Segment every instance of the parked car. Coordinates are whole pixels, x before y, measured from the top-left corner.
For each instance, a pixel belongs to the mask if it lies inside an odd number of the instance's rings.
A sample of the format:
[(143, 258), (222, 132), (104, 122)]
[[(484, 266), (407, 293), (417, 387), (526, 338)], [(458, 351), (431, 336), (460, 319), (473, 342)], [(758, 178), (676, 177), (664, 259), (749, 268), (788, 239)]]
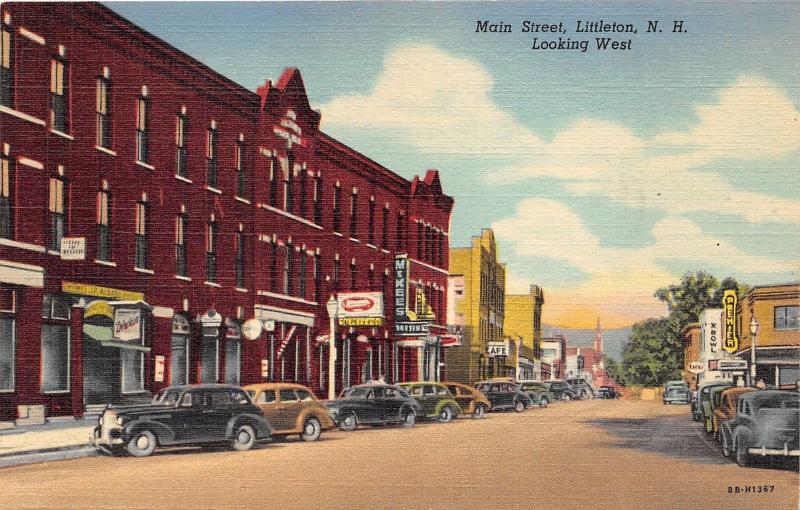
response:
[(568, 401), (577, 399), (578, 397), (577, 393), (571, 385), (565, 381), (561, 380), (551, 380), (544, 383), (547, 388), (554, 396), (558, 400)]
[(404, 389), (408, 394), (418, 402), (422, 408), (422, 414), (425, 418), (434, 419), (440, 423), (446, 423), (464, 413), (463, 410), (446, 386), (440, 383), (427, 381), (428, 382), (419, 382), (403, 383), (399, 386)]
[(738, 397), (735, 418), (721, 423), (721, 438), (723, 454), (729, 458), (734, 458), (740, 466), (749, 466), (754, 456), (793, 457), (800, 456), (798, 445), (800, 414), (800, 396), (797, 392), (777, 390), (760, 390), (742, 394)]
[(711, 434), (714, 432), (713, 423), (714, 412), (716, 411), (721, 403), (722, 393), (727, 390), (732, 388), (728, 386), (715, 386), (710, 389), (708, 393), (708, 398), (704, 402), (706, 409), (704, 413), (704, 419), (703, 423), (706, 434)]
[(602, 386), (596, 390), (594, 399), (619, 399), (622, 395), (612, 386)]
[(260, 408), (273, 428), (272, 434), (278, 436), (287, 436), (291, 434), (299, 434), (302, 441), (316, 441), (324, 430), (328, 430), (336, 426), (327, 409), (316, 398), (308, 388), (298, 384), (280, 382), (249, 385), (244, 387), (253, 400), (254, 404)]
[(673, 404), (677, 403), (682, 404), (690, 404), (692, 397), (692, 395), (688, 385), (666, 385), (662, 397), (663, 404)]
[(485, 395), (477, 389), (464, 384), (452, 382), (445, 382), (444, 384), (462, 408), (465, 414), (471, 415), (473, 419), (482, 419), (491, 408), (491, 403)]
[[(748, 387), (731, 387), (723, 390), (720, 395), (719, 404), (715, 406), (712, 418), (712, 427), (715, 438), (719, 440), (719, 433), (721, 423), (734, 418), (736, 414), (736, 409), (738, 398), (745, 393), (756, 391), (756, 388)], [(712, 401), (713, 403), (713, 394)]]
[(711, 389), (718, 386), (730, 387), (733, 385), (728, 381), (712, 381), (700, 385), (696, 393), (696, 397), (694, 400), (694, 404), (692, 409), (693, 417), (696, 421), (702, 422), (706, 419), (703, 406), (705, 401), (709, 398), (708, 395)]
[(521, 380), (519, 382), (523, 391), (525, 391), (531, 398), (534, 404), (538, 405), (540, 407), (547, 407), (550, 402), (554, 402), (556, 400), (554, 395), (542, 382), (534, 380)]
[(419, 403), (411, 397), (400, 387), (394, 385), (370, 383), (351, 387), (343, 391), (338, 399), (325, 402), (325, 406), (340, 429), (347, 431), (355, 430), (360, 423), (378, 426), (389, 424), (400, 424), (403, 428), (413, 427), (417, 417), (423, 415), (423, 410)]
[(580, 378), (570, 378), (565, 381), (576, 391), (578, 399), (584, 400), (589, 399), (594, 397), (594, 389), (589, 382), (584, 379)]
[(512, 409), (518, 412), (522, 412), (534, 403), (528, 394), (521, 390), (519, 384), (512, 382), (490, 380), (476, 383), (475, 387), (485, 395), (491, 403), (491, 410), (495, 411)]
[(270, 438), (272, 428), (260, 409), (253, 404), (248, 394), (237, 386), (208, 384), (169, 387), (156, 394), (150, 404), (115, 407), (109, 405), (100, 417), (93, 436), (95, 448), (104, 453), (117, 454), (126, 451), (135, 457), (144, 457), (152, 454), (157, 446), (197, 444), (228, 442), (236, 450), (242, 451), (250, 449), (257, 440)]

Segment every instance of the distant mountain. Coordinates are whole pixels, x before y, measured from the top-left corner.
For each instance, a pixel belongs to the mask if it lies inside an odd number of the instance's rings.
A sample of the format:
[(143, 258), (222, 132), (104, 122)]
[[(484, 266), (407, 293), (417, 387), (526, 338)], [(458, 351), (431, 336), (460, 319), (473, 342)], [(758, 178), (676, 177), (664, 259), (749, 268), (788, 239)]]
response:
[[(567, 346), (572, 347), (593, 347), (595, 333), (595, 329), (574, 329), (543, 325), (543, 337), (550, 337), (559, 334), (563, 335), (567, 340)], [(622, 355), (625, 345), (628, 341), (631, 330), (631, 328), (622, 328), (618, 329), (613, 329), (603, 330), (603, 346), (604, 354), (616, 360), (622, 360)]]

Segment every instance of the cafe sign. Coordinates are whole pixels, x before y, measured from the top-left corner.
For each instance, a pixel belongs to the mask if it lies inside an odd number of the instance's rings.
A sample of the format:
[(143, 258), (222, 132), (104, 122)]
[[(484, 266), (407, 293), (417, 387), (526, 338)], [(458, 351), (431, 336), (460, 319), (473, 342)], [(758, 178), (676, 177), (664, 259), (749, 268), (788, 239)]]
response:
[(487, 353), (489, 357), (502, 356), (508, 356), (509, 348), (508, 342), (487, 342)]
[(736, 315), (737, 295), (735, 290), (725, 290), (723, 298), (723, 313), (725, 325), (725, 334), (723, 340), (723, 349), (731, 353), (738, 351), (739, 341), (736, 331)]

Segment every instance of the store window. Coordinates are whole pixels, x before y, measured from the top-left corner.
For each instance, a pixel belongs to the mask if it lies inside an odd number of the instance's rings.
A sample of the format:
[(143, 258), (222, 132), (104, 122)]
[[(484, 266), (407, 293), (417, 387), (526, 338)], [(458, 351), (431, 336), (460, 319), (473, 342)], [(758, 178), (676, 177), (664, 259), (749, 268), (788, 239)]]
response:
[(112, 103), (110, 74), (107, 67), (105, 68), (102, 75), (97, 79), (96, 90), (96, 145), (103, 148), (110, 148), (112, 145)]
[(69, 67), (66, 61), (61, 58), (51, 60), (50, 103), (50, 117), (52, 129), (65, 133), (69, 131)]
[(49, 222), (48, 245), (49, 249), (56, 251), (60, 251), (61, 247), (61, 241), (65, 235), (66, 221), (66, 206), (65, 181), (60, 177), (50, 178), (49, 189), (49, 203), (48, 210)]
[(111, 224), (110, 193), (108, 189), (108, 184), (104, 181), (102, 189), (98, 192), (97, 199), (97, 247), (96, 258), (100, 261), (111, 261)]
[(4, 23), (0, 27), (0, 105), (13, 108), (14, 84), (15, 63), (14, 46), (14, 36), (13, 29)]
[(43, 319), (41, 339), (41, 362), (40, 385), (43, 392), (47, 393), (66, 392), (70, 390), (69, 382), (70, 366), (70, 326), (69, 322), (71, 305), (71, 299), (65, 296), (57, 296), (45, 295), (43, 302)]
[(120, 349), (122, 380), (122, 393), (136, 393), (144, 391), (144, 354), (142, 351), (130, 349)]
[(0, 237), (8, 239), (13, 239), (14, 235), (14, 217), (13, 213), (14, 187), (15, 180), (14, 169), (14, 162), (7, 154), (3, 153), (0, 156)]
[(225, 382), (229, 384), (234, 384), (238, 385), (240, 382), (241, 348), (241, 340), (237, 339), (227, 339), (226, 342), (225, 365)]
[(15, 330), (15, 303), (16, 295), (14, 290), (6, 287), (0, 287), (0, 392), (14, 391), (15, 387), (15, 349), (16, 345)]
[(190, 326), (188, 321), (184, 316), (178, 315), (174, 315), (172, 321), (171, 351), (170, 366), (170, 383), (173, 385), (180, 385), (189, 383), (189, 344)]
[(800, 329), (800, 306), (782, 306), (774, 308), (774, 328), (777, 330), (793, 330)]

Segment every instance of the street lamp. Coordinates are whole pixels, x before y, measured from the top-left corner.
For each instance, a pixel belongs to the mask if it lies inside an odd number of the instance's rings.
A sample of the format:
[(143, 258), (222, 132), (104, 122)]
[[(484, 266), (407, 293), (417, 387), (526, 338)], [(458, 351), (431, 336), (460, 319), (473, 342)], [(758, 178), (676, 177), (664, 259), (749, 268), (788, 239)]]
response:
[(751, 365), (750, 374), (751, 384), (755, 384), (756, 372), (756, 338), (759, 326), (759, 324), (754, 314), (753, 314), (749, 325), (751, 334), (751, 351), (750, 355), (751, 359)]
[(335, 398), (335, 362), (337, 357), (335, 344), (336, 322), (338, 311), (338, 302), (332, 295), (327, 302), (326, 307), (330, 322), (329, 346), (328, 367), (328, 399), (331, 400)]

